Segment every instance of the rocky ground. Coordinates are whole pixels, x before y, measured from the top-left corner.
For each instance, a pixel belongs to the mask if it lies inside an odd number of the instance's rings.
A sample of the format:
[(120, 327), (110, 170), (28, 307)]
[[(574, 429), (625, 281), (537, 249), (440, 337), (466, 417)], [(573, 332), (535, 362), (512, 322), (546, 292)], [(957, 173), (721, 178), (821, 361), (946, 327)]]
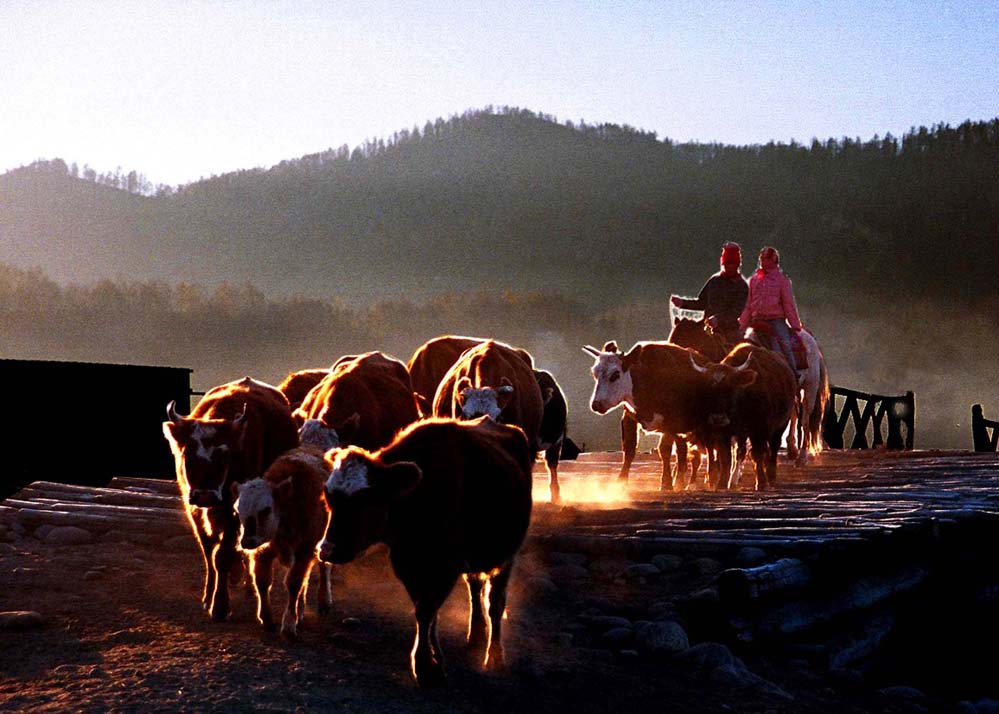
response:
[[(529, 541), (512, 581), (505, 636), (507, 667), (502, 673), (486, 673), (462, 648), (467, 604), (462, 586), (457, 587), (442, 612), (442, 644), (448, 659), (448, 686), (438, 691), (422, 691), (414, 685), (407, 664), (414, 631), (410, 603), (391, 573), (384, 550), (375, 549), (359, 561), (334, 570), (334, 609), (321, 620), (314, 612), (315, 587), (299, 642), (286, 641), (256, 624), (253, 595), (243, 583), (234, 588), (232, 621), (213, 625), (200, 608), (202, 566), (192, 537), (111, 531), (98, 536), (82, 528), (43, 526), (30, 530), (10, 523), (0, 526), (0, 698), (0, 711), (164, 712), (169, 711), (506, 712), (845, 712), (990, 711), (990, 702), (944, 704), (908, 687), (874, 689), (856, 673), (818, 673), (804, 662), (735, 651), (690, 624), (689, 615), (718, 594), (713, 585), (721, 569), (739, 564), (662, 554), (645, 563), (569, 552), (547, 552)], [(535, 511), (549, 526), (561, 516), (557, 508), (542, 503)], [(767, 554), (748, 549), (737, 556), (743, 565), (761, 562)], [(272, 592), (275, 608), (284, 607), (280, 578)]]

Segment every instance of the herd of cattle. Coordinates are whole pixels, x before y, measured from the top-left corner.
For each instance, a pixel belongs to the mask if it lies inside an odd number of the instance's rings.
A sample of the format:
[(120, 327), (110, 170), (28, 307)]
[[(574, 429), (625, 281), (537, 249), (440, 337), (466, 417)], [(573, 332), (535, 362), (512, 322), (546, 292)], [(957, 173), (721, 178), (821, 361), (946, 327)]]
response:
[[(557, 466), (566, 431), (566, 400), (552, 374), (536, 369), (529, 353), (491, 339), (443, 336), (423, 344), (406, 364), (378, 352), (342, 357), (328, 369), (292, 372), (277, 388), (248, 378), (210, 389), (188, 416), (179, 415), (171, 402), (163, 428), (175, 458), (178, 484), (207, 569), (202, 602), (214, 622), (229, 617), (229, 579), (246, 554), (258, 605), (257, 618), (267, 629), (276, 626), (267, 598), (275, 559), (286, 566), (287, 603), (280, 630), (294, 638), (303, 618), (309, 573), (319, 563), (319, 614), (331, 608), (330, 565), (350, 562), (377, 541), (387, 544), (391, 565), (415, 605), (416, 639), (411, 658), (412, 672), (421, 687), (441, 683), (444, 677), (436, 615), (459, 577), (467, 584), (471, 605), (467, 638), (490, 669), (503, 666), (501, 631), (511, 567), (528, 529), (532, 505), (532, 465), (539, 451), (545, 452), (552, 502), (560, 501)], [(694, 350), (667, 343), (640, 343), (623, 355), (612, 341), (601, 349), (583, 348), (595, 358), (592, 410), (600, 414), (623, 405), (624, 478), (634, 452), (636, 426), (662, 434), (664, 487), (674, 435), (680, 456), (688, 440), (709, 453), (709, 474), (730, 473), (733, 444), (743, 456), (747, 437), (752, 445), (760, 489), (775, 478), (776, 450), (796, 404), (797, 379), (781, 357), (761, 347), (742, 345), (716, 363)]]

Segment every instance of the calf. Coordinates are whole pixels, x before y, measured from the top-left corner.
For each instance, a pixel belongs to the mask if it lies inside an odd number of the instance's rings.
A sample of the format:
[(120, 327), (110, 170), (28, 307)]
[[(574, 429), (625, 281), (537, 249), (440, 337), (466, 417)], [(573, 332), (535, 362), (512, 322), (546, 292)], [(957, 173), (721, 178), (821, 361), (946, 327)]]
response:
[(522, 430), (484, 418), (473, 421), (430, 419), (414, 424), (399, 434), (394, 443), (374, 453), (355, 447), (331, 450), (325, 457), (331, 471), (324, 493), (332, 516), (320, 550), (320, 559), (333, 563), (348, 563), (376, 541), (388, 545), (393, 569), (415, 605), (416, 636), (411, 658), (412, 671), (420, 687), (438, 685), (444, 682), (443, 656), (437, 635), (438, 611), (460, 575), (464, 577), (470, 600), (468, 646), (484, 652), (483, 665), (494, 669), (503, 666), (501, 629), (506, 603), (506, 591), (514, 559), (524, 539), (530, 521), (533, 453)]
[(377, 351), (364, 354), (343, 358), (334, 364), (327, 376), (308, 393), (299, 409), (294, 414), (296, 420), (301, 424), (310, 419), (315, 419), (335, 431), (335, 437), (341, 445), (353, 444), (369, 449), (376, 449), (389, 443), (400, 429), (420, 418), (406, 365)]
[[(235, 510), (240, 522), (239, 548), (249, 554), (251, 575), (257, 598), (257, 618), (266, 629), (273, 629), (274, 623), (268, 597), (272, 576), (274, 559), (278, 559), (288, 570), (286, 575), (287, 605), (282, 619), (281, 634), (290, 638), (297, 638), (297, 629), (304, 617), (309, 574), (316, 559), (316, 547), (325, 534), (328, 516), (323, 497), (324, 483), (329, 474), (320, 449), (313, 447), (301, 447), (285, 453), (274, 462), (261, 477), (242, 484), (234, 483)], [(332, 602), (329, 564), (320, 564), (318, 610), (321, 615), (329, 612)]]
[(163, 431), (175, 458), (177, 480), (192, 528), (202, 550), (206, 571), (202, 603), (213, 621), (224, 621), (229, 615), (228, 574), (237, 557), (236, 540), (239, 522), (233, 511), (231, 484), (258, 478), (280, 454), (298, 445), (298, 436), (287, 400), (275, 387), (248, 378), (217, 387), (207, 392), (188, 417), (177, 415), (173, 401), (167, 407), (168, 421), (163, 423)]

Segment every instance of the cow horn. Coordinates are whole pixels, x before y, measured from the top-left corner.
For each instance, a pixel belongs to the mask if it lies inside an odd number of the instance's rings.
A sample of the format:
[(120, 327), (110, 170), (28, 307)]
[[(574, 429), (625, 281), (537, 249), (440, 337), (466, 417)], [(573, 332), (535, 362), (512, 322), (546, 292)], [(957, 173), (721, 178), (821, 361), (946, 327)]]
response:
[(585, 353), (592, 355), (591, 356), (599, 358), (601, 353), (596, 348), (589, 345), (586, 345), (582, 348)]
[(167, 416), (170, 421), (176, 423), (180, 423), (182, 418), (176, 411), (176, 404), (175, 400), (171, 400), (167, 406)]
[(740, 372), (748, 368), (749, 364), (753, 357), (752, 352), (743, 364), (735, 368), (735, 371)]
[(244, 401), (243, 407), (241, 411), (232, 421), (233, 425), (240, 425), (245, 419), (247, 411), (247, 405)]
[(706, 374), (708, 371), (708, 369), (700, 366), (696, 362), (692, 353), (688, 353), (689, 360), (692, 366), (698, 373), (702, 374)]

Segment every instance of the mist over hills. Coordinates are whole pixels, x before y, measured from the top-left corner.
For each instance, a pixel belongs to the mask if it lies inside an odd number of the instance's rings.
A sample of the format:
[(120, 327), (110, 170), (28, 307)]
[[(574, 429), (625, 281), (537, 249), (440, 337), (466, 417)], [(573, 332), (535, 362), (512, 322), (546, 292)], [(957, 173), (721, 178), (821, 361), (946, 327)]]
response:
[(72, 177), (61, 161), (37, 164), (0, 176), (0, 262), (23, 268), (41, 266), (57, 283), (87, 282), (102, 278), (252, 284), (271, 296), (307, 295), (359, 304), (386, 298), (424, 299), (443, 293), (480, 290), (551, 291), (599, 307), (695, 291), (715, 267), (721, 242), (734, 239), (743, 245), (748, 270), (758, 247), (776, 244), (799, 290), (820, 299), (851, 295), (873, 300), (898, 298), (899, 292), (916, 289), (946, 303), (968, 304), (999, 292), (994, 276), (999, 258), (999, 121), (914, 129), (907, 136), (744, 147), (676, 143), (628, 127), (560, 124), (550, 117), (516, 109), (488, 109), (434, 122), (349, 151), (346, 147), (287, 161), (270, 169), (237, 172), (201, 181), (155, 196), (141, 196)]

